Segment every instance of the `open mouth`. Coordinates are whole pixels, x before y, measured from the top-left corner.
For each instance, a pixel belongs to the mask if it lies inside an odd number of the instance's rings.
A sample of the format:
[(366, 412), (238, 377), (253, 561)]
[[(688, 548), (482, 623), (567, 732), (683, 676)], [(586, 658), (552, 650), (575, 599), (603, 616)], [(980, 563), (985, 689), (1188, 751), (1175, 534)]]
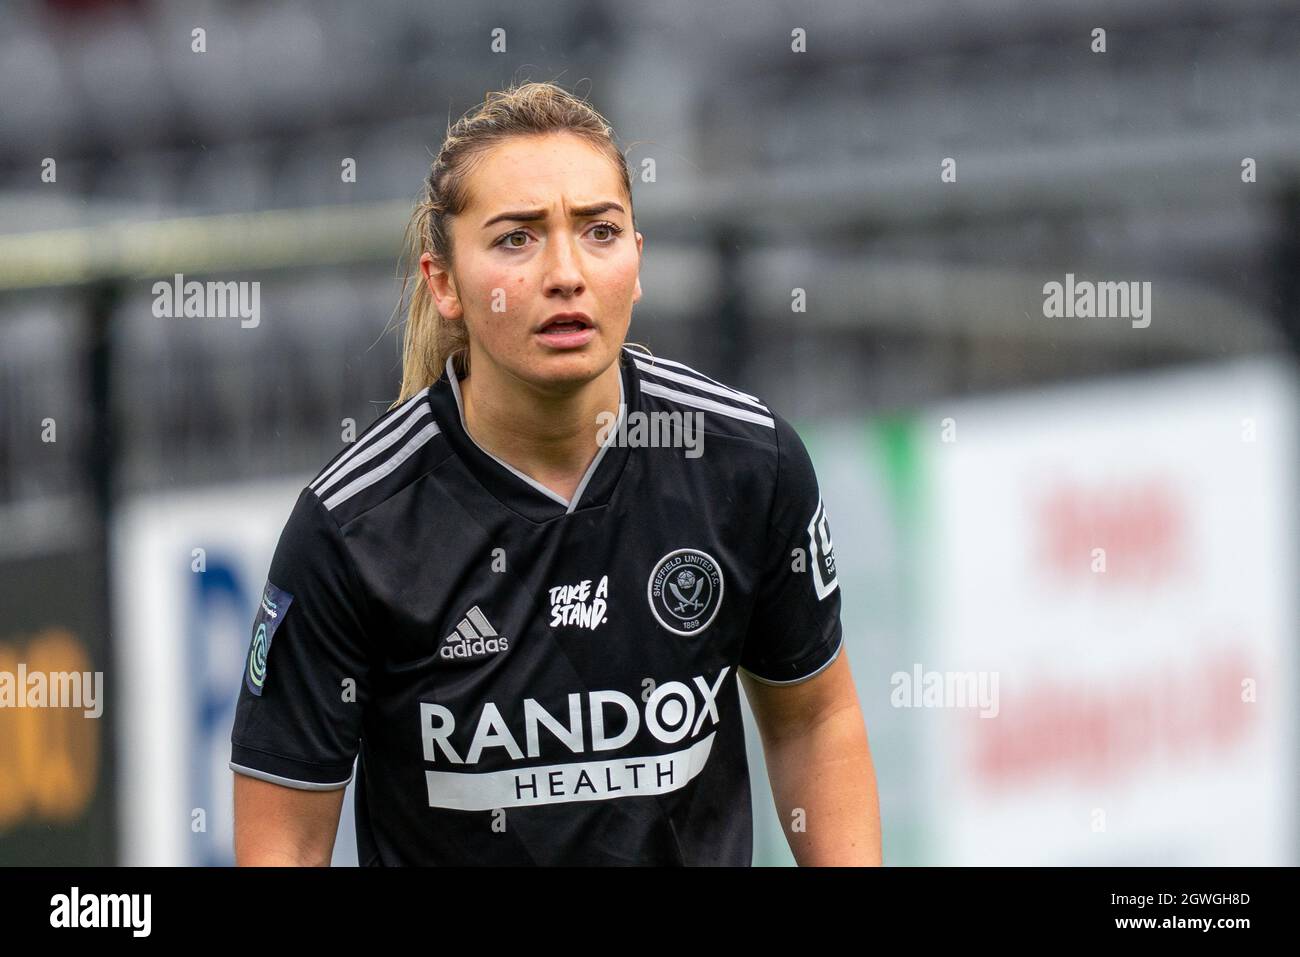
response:
[(539, 331), (544, 334), (560, 334), (578, 332), (593, 327), (590, 322), (580, 317), (566, 317), (557, 317), (547, 322)]

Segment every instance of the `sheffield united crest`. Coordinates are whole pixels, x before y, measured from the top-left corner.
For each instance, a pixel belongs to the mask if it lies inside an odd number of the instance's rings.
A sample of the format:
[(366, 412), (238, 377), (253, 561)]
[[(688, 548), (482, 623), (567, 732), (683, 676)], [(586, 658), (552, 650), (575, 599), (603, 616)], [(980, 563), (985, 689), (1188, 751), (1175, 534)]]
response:
[(648, 581), (648, 598), (651, 609), (659, 623), (673, 633), (684, 636), (693, 636), (704, 630), (712, 622), (720, 607), (724, 588), (720, 564), (709, 555), (696, 549), (684, 548), (670, 552), (655, 564)]

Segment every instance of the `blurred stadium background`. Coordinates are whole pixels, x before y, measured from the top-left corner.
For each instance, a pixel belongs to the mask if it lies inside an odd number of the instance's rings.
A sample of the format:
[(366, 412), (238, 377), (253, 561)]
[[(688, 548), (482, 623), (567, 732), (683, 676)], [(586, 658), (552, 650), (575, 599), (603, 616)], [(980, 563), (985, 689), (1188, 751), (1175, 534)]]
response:
[[(177, 3), (10, 0), (0, 11), (0, 666), (105, 672), (104, 718), (48, 709), (0, 709), (0, 864), (224, 864), (232, 862), (228, 737), (251, 620), (273, 546), (298, 490), (339, 447), (346, 418), (366, 426), (397, 393), (397, 256), (405, 221), (447, 122), (510, 80), (553, 79), (590, 96), (628, 147), (646, 256), (631, 338), (762, 397), (798, 425), (815, 459), (837, 542), (848, 647), (874, 750), (889, 864), (1295, 864), (1297, 860), (1297, 349), (1300, 333), (1300, 8), (1283, 0), (1076, 2), (773, 2)], [(179, 273), (188, 279), (260, 282), (260, 320), (155, 318), (152, 285)], [(1151, 283), (1151, 324), (1044, 315), (1045, 283), (1083, 280)], [(750, 721), (757, 864), (790, 864)], [(920, 707), (928, 680), (967, 673), (997, 678), (997, 716), (943, 698)], [(356, 863), (349, 797), (334, 861)]]

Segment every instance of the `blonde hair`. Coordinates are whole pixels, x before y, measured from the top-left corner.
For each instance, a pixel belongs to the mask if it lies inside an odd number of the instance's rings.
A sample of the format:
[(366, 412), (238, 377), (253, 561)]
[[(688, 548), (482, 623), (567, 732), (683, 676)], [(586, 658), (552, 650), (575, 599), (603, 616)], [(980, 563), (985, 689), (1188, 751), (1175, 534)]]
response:
[(448, 321), (440, 315), (420, 269), (420, 257), (427, 251), (442, 268), (449, 268), (453, 260), (450, 219), (464, 211), (469, 201), (468, 177), (478, 160), (497, 144), (511, 137), (566, 132), (582, 137), (610, 158), (624, 186), (635, 233), (635, 218), (631, 205), (631, 175), (625, 156), (617, 146), (609, 123), (585, 101), (550, 82), (530, 82), (487, 93), (485, 100), (450, 126), (408, 225), (403, 245), (406, 267), (397, 313), (413, 276), (417, 279), (409, 300), (402, 350), (402, 384), (394, 407), (439, 379), (449, 357), (456, 356), (454, 367), (459, 375), (468, 374), (468, 340), (464, 321)]

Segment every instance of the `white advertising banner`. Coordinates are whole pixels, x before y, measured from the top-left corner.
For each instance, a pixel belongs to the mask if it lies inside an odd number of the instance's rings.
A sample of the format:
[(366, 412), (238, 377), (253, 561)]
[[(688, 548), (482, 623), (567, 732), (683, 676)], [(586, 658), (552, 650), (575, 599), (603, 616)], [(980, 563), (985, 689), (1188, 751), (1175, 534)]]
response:
[(1245, 361), (947, 404), (928, 409), (918, 442), (925, 507), (922, 655), (894, 680), (894, 707), (919, 708), (929, 809), (928, 862), (955, 865), (1295, 865), (1297, 753), (1296, 662), (1297, 624), (1297, 392), (1292, 369), (1262, 361)]

